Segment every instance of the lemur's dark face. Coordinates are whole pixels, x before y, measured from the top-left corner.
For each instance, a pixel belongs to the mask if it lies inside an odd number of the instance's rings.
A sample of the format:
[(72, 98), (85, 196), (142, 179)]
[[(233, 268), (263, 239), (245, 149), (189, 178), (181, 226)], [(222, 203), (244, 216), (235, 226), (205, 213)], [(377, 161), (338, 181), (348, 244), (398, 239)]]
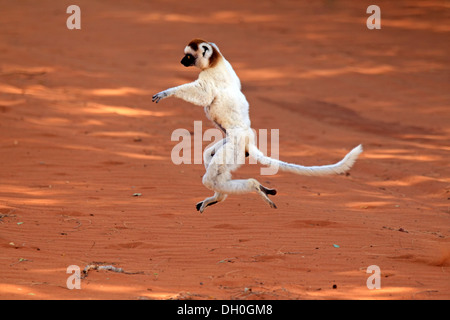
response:
[(195, 64), (195, 58), (191, 53), (187, 53), (183, 58), (181, 61), (181, 65), (182, 64), (186, 67), (194, 66)]
[(185, 55), (180, 63), (187, 67), (194, 66), (202, 70), (204, 70), (213, 66), (217, 63), (220, 55), (217, 50), (214, 50), (212, 45), (206, 41), (201, 39), (194, 39), (185, 47), (184, 52)]

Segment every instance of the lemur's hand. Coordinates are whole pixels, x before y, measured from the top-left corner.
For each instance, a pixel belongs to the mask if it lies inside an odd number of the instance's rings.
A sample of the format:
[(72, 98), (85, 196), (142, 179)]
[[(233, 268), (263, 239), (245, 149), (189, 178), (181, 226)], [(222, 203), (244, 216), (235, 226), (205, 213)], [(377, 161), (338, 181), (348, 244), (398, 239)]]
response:
[(154, 95), (153, 94), (152, 101), (152, 102), (156, 102), (157, 103), (161, 100), (167, 97), (168, 95), (166, 91), (163, 91), (158, 93)]

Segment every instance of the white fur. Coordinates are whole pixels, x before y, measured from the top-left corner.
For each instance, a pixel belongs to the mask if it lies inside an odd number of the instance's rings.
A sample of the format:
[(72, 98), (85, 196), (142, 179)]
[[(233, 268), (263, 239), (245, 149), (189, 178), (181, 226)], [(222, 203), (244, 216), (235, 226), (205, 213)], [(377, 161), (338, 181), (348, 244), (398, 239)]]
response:
[[(302, 175), (316, 176), (332, 174), (339, 174), (349, 170), (362, 150), (361, 145), (357, 146), (339, 162), (332, 165), (307, 167), (288, 163), (267, 157), (256, 147), (254, 134), (251, 128), (249, 116), (249, 105), (244, 95), (241, 91), (241, 83), (231, 65), (221, 54), (217, 46), (212, 43), (202, 42), (196, 52), (189, 45), (185, 49), (185, 54), (192, 54), (195, 58), (195, 66), (202, 70), (196, 81), (165, 90), (153, 96), (153, 101), (158, 102), (162, 99), (173, 96), (203, 107), (205, 108), (206, 116), (220, 128), (226, 130), (226, 138), (216, 143), (204, 151), (204, 161), (206, 172), (202, 180), (204, 185), (215, 192), (214, 196), (208, 198), (197, 204), (197, 208), (201, 213), (209, 205), (225, 200), (228, 194), (236, 194), (252, 192), (257, 192), (272, 207), (276, 208), (275, 204), (268, 198), (268, 194), (275, 194), (276, 191), (262, 186), (256, 179), (238, 180), (232, 180), (231, 173), (238, 168), (244, 162), (235, 160), (245, 158), (246, 151), (260, 163), (264, 165), (277, 165), (282, 170)], [(209, 67), (209, 61), (214, 49), (221, 55), (218, 61), (213, 67)], [(205, 46), (209, 49), (204, 51)]]

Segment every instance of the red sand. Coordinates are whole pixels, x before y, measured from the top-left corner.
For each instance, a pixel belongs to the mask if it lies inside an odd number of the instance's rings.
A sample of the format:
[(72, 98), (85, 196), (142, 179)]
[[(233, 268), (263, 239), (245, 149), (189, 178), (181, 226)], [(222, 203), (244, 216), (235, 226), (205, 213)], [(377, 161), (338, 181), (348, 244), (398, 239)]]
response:
[[(342, 1), (291, 2), (257, 1), (257, 7), (247, 1), (233, 2), (126, 1), (75, 1), (81, 7), (81, 30), (66, 29), (68, 1), (0, 1), (0, 299), (450, 299), (450, 228), (450, 159), (449, 5), (442, 1), (380, 1), (382, 30), (367, 30), (366, 23), (368, 2)], [(203, 121), (203, 130), (210, 128), (202, 109), (173, 98), (152, 105), (151, 95), (164, 89), (196, 79), (198, 71), (179, 64), (186, 43), (197, 36), (217, 43), (240, 77), (250, 105), (252, 124), (255, 129), (280, 129), (280, 159), (310, 166), (335, 162), (360, 142), (365, 150), (348, 176), (310, 178), (281, 173), (275, 176), (259, 176), (259, 166), (249, 164), (234, 175), (239, 178), (254, 177), (280, 193), (273, 198), (279, 209), (272, 210), (255, 194), (231, 197), (199, 215), (194, 204), (212, 194), (200, 182), (205, 169), (202, 164), (176, 166), (170, 161), (172, 131), (180, 127), (193, 131), (194, 120)], [(67, 266), (76, 264), (82, 269), (92, 262), (123, 268), (125, 273), (92, 270), (81, 282), (81, 290), (66, 288)], [(366, 267), (377, 264), (381, 270), (381, 290), (368, 290)]]

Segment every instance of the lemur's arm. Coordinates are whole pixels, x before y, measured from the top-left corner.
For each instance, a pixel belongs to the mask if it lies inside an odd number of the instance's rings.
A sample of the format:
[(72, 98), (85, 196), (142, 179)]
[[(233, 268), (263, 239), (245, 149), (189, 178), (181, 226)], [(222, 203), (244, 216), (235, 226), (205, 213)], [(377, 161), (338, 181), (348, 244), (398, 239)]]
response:
[(211, 104), (214, 99), (214, 97), (210, 89), (197, 79), (196, 81), (171, 88), (165, 90), (156, 94), (152, 97), (152, 101), (157, 103), (161, 100), (173, 96), (179, 98), (196, 105), (203, 106), (207, 106)]

